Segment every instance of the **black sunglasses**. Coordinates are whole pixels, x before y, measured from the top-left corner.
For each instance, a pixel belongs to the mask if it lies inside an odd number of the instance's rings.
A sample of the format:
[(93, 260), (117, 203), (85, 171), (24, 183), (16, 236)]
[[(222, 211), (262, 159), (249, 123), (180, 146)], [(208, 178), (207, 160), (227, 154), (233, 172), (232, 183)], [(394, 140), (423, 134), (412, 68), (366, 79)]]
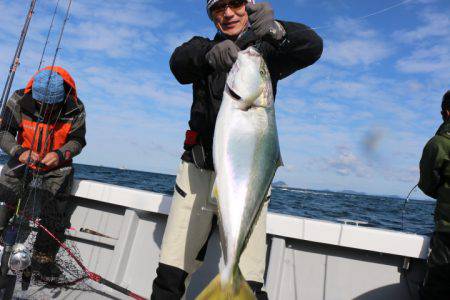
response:
[(211, 12), (215, 14), (220, 14), (224, 13), (227, 7), (228, 7), (232, 9), (237, 9), (242, 7), (247, 1), (245, 0), (232, 0), (227, 2), (223, 1), (219, 1), (211, 7)]

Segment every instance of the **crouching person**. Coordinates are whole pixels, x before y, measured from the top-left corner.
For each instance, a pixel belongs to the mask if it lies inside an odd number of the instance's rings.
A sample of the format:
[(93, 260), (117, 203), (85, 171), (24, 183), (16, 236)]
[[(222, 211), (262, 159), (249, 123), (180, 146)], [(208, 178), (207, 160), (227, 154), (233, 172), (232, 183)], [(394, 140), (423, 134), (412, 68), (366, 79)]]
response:
[[(11, 157), (2, 170), (0, 178), (0, 233), (5, 230), (16, 210), (16, 206), (20, 203), (19, 211), (27, 205), (39, 209), (40, 213), (36, 211), (27, 212), (35, 218), (40, 217), (40, 223), (52, 232), (58, 239), (64, 240), (64, 230), (70, 226), (69, 197), (72, 187), (74, 172), (72, 164), (73, 157), (79, 154), (86, 144), (85, 137), (86, 130), (84, 105), (78, 98), (75, 82), (69, 73), (61, 67), (47, 67), (36, 73), (24, 89), (17, 90), (7, 102), (2, 114), (0, 129), (0, 148)], [(62, 273), (55, 263), (56, 255), (60, 246), (46, 233), (39, 229), (34, 245), (32, 267), (46, 277), (57, 277)]]

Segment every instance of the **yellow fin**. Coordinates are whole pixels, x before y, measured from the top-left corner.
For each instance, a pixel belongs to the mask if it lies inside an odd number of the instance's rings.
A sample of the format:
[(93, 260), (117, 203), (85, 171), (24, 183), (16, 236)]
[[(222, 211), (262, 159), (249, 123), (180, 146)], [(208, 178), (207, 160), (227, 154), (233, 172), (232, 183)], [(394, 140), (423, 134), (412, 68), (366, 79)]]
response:
[(219, 195), (219, 191), (217, 186), (217, 182), (215, 182), (212, 189), (211, 194), (210, 203), (216, 206), (218, 205)]
[(215, 183), (213, 187), (212, 197), (216, 199), (216, 202), (219, 198), (219, 193), (216, 183)]
[(218, 274), (214, 279), (196, 298), (196, 300), (232, 300), (230, 299), (239, 300), (255, 300), (256, 298), (253, 292), (247, 283), (242, 277), (238, 271), (233, 279), (236, 285), (236, 290), (233, 286), (233, 282), (228, 282), (223, 288), (221, 284), (221, 278)]

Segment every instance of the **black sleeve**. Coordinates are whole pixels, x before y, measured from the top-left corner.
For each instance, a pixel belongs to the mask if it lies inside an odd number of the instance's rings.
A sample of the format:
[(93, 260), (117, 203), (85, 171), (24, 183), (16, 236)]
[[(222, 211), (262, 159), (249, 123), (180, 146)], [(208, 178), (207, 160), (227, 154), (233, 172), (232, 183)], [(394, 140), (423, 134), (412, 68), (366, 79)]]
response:
[(213, 42), (208, 39), (200, 37), (194, 37), (189, 41), (178, 47), (171, 56), (170, 63), (170, 67), (172, 72), (178, 81), (182, 84), (190, 84), (198, 80), (203, 78), (213, 71), (208, 64), (205, 57), (206, 53), (214, 46)]
[(6, 105), (0, 119), (0, 149), (11, 156), (18, 158), (21, 154), (27, 150), (19, 145), (16, 140), (17, 133), (19, 128), (19, 121), (15, 118), (13, 113), (8, 105)]
[(271, 73), (271, 75), (278, 79), (282, 79), (301, 69), (309, 66), (316, 62), (321, 57), (323, 49), (323, 42), (321, 37), (317, 35), (315, 31), (303, 24), (290, 22), (278, 21), (284, 28), (286, 32), (286, 36), (271, 54), (268, 58), (268, 62)]

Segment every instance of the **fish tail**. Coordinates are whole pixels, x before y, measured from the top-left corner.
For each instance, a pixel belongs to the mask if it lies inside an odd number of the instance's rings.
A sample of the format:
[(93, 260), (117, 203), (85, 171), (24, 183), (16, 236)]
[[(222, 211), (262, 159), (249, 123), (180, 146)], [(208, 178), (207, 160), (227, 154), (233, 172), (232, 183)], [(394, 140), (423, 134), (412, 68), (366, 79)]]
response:
[(228, 282), (222, 283), (221, 276), (220, 274), (216, 276), (206, 288), (197, 296), (196, 300), (228, 300), (232, 299), (239, 300), (252, 300), (256, 299), (254, 294), (250, 287), (245, 280), (238, 269), (237, 270)]

